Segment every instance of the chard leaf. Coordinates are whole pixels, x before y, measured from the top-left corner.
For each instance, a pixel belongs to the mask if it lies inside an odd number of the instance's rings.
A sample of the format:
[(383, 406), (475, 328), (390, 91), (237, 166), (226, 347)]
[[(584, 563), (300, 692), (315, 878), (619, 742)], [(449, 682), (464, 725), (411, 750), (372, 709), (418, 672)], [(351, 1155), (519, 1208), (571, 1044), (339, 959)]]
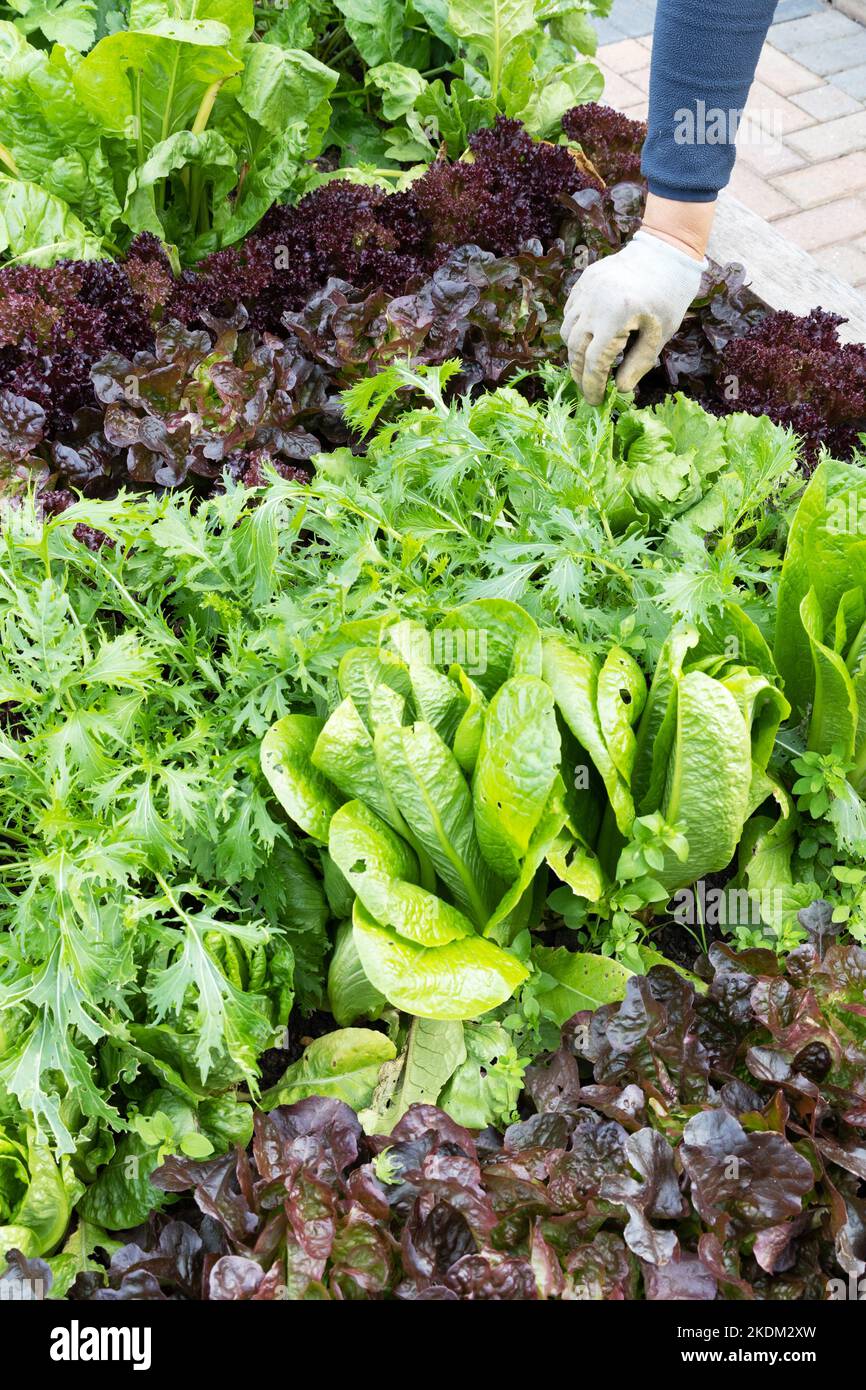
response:
[(585, 102), (594, 102), (600, 98), (604, 88), (604, 78), (600, 69), (590, 62), (579, 61), (561, 65), (541, 79), (537, 69), (532, 72), (532, 91), (527, 103), (515, 111), (513, 103), (509, 101), (506, 108), (509, 115), (518, 117), (536, 138), (553, 138), (564, 114), (570, 108)]
[(424, 91), (427, 85), (426, 81), (418, 71), (396, 62), (387, 62), (370, 68), (365, 75), (365, 86), (377, 89), (381, 94), (382, 113), (388, 121), (398, 121), (413, 109), (418, 98)]
[(73, 80), (78, 99), (107, 132), (147, 153), (171, 135), (193, 125), (205, 92), (217, 81), (225, 80), (241, 70), (242, 61), (230, 53), (231, 32), (225, 24), (214, 19), (178, 19), (164, 17), (145, 30), (125, 30), (103, 37), (75, 68)]
[(404, 32), (404, 6), (401, 0), (334, 0), (335, 7), (342, 15), (346, 30), (367, 66), (374, 67), (397, 57), (402, 47)]
[(246, 113), (272, 134), (278, 134), (290, 125), (307, 119), (328, 99), (339, 79), (339, 73), (326, 66), (310, 53), (273, 44), (256, 43), (249, 46), (245, 53), (245, 59), (238, 97), (239, 104)]
[(158, 210), (157, 203), (162, 194), (166, 180), (180, 171), (195, 169), (212, 185), (214, 201), (219, 204), (226, 200), (237, 182), (237, 154), (217, 130), (207, 130), (200, 133), (181, 129), (154, 146), (145, 161), (130, 172), (122, 219), (134, 234), (147, 231), (162, 240), (181, 241), (191, 218), (191, 211), (180, 179), (175, 189), (176, 201), (170, 218)]
[(506, 62), (517, 40), (533, 31), (536, 23), (535, 0), (448, 0), (448, 19), (451, 30), (485, 61), (491, 96), (498, 98)]
[(96, 34), (95, 0), (16, 0), (12, 6), (21, 16), (18, 23), (24, 33), (28, 34), (39, 30), (49, 42), (77, 52), (84, 52), (92, 45)]
[(0, 251), (23, 263), (38, 266), (50, 266), (58, 259), (87, 260), (98, 258), (102, 253), (101, 243), (98, 237), (93, 236), (62, 200), (47, 192), (38, 183), (0, 176)]
[(228, 47), (233, 54), (237, 55), (246, 41), (252, 37), (254, 26), (254, 11), (250, 0), (129, 0), (128, 11), (128, 28), (135, 30), (157, 30), (166, 19), (190, 21), (214, 21), (226, 27), (229, 32)]

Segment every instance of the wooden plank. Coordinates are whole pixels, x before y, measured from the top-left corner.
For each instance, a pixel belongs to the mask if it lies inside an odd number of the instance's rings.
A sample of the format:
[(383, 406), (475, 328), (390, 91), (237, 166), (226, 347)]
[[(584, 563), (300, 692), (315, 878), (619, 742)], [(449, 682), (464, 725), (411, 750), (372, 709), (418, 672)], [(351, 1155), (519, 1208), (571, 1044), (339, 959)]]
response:
[(866, 26), (866, 0), (829, 0), (831, 7), (836, 9), (847, 16), (860, 23)]
[(849, 321), (839, 327), (839, 336), (842, 341), (866, 343), (866, 299), (855, 289), (817, 264), (813, 257), (790, 241), (758, 215), (732, 196), (721, 193), (708, 252), (717, 262), (739, 261), (747, 268), (747, 282), (755, 293), (773, 308), (785, 309), (802, 316), (817, 306), (842, 315)]

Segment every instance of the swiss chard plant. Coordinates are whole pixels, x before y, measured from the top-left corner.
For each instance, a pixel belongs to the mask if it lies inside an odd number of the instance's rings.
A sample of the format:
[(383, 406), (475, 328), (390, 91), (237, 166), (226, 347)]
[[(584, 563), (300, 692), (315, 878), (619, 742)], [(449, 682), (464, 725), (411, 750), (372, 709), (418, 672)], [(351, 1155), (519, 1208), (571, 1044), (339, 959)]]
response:
[[(596, 100), (603, 88), (602, 72), (585, 56), (595, 53), (596, 37), (591, 21), (592, 12), (603, 13), (610, 6), (590, 0), (451, 0), (435, 5), (426, 2), (416, 5), (449, 51), (438, 72), (421, 73), (394, 59), (371, 66), (365, 74), (365, 86), (380, 98), (383, 117), (394, 124), (383, 132), (389, 158), (402, 162), (430, 162), (443, 146), (453, 159), (461, 155), (472, 132), (501, 115), (519, 118), (535, 136), (543, 138), (556, 134), (563, 114), (579, 102)], [(364, 6), (354, 2), (341, 7), (347, 12)]]
[(115, 250), (136, 232), (150, 231), (189, 259), (236, 240), (256, 224), (274, 201), (301, 191), (312, 172), (309, 161), (319, 153), (330, 116), (329, 96), (340, 76), (303, 49), (252, 41), (253, 11), (247, 0), (217, 0), (202, 18), (193, 3), (178, 7), (156, 0), (132, 0), (125, 27), (102, 37), (83, 58), (57, 44), (51, 51), (32, 46), (11, 22), (0, 25), (3, 66), (0, 94), (5, 111), (0, 149), (0, 244), (10, 257), (47, 265), (62, 256), (86, 258)]

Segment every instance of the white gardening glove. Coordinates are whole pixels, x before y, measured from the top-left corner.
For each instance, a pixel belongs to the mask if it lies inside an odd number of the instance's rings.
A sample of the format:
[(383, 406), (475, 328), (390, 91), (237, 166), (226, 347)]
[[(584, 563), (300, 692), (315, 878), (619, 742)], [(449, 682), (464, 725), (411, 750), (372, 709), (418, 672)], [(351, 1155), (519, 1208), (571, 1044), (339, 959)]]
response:
[(595, 262), (585, 270), (571, 292), (566, 305), (561, 335), (568, 348), (570, 370), (588, 402), (598, 405), (603, 399), (611, 367), (633, 331), (639, 335), (617, 371), (616, 382), (619, 389), (629, 392), (656, 363), (663, 346), (678, 329), (692, 300), (696, 297), (707, 261), (698, 261), (657, 236), (640, 229), (621, 251)]

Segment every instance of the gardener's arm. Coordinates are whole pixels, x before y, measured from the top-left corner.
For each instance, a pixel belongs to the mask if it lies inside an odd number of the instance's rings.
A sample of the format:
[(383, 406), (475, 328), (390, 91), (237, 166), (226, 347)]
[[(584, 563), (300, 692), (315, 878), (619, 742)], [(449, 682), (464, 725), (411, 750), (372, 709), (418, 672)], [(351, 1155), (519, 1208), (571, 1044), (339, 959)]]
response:
[(587, 268), (573, 290), (566, 305), (562, 335), (568, 346), (571, 369), (588, 400), (597, 403), (602, 399), (611, 367), (632, 332), (638, 335), (617, 373), (617, 385), (629, 391), (655, 363), (664, 344), (678, 328), (699, 287), (718, 191), (728, 182), (735, 158), (736, 123), (728, 114), (743, 110), (777, 0), (659, 0), (653, 37), (648, 128), (642, 161), (649, 191), (641, 230), (624, 250)]

